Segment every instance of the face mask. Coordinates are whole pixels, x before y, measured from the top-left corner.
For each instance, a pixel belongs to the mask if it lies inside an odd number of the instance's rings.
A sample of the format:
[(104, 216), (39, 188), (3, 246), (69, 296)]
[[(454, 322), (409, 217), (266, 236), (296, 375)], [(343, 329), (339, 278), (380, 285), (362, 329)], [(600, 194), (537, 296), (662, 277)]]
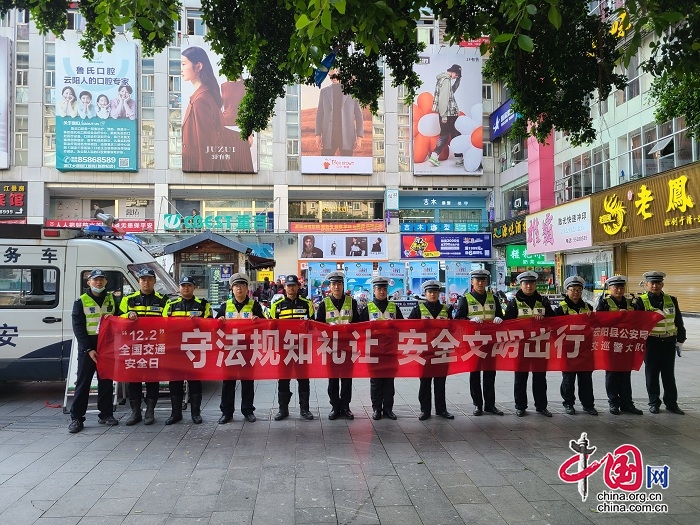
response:
[(96, 294), (100, 294), (105, 291), (105, 287), (100, 288), (92, 287), (91, 286), (91, 291)]

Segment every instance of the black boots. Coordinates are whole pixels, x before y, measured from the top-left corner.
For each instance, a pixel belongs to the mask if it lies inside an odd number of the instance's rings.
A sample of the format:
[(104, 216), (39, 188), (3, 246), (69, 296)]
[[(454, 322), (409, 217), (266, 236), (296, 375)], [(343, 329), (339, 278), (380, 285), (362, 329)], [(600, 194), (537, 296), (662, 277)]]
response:
[(300, 417), (307, 420), (314, 420), (314, 415), (310, 412), (309, 408), (309, 404), (310, 392), (299, 392), (300, 404)]
[(286, 419), (289, 415), (288, 406), (292, 396), (291, 392), (283, 393), (285, 392), (278, 392), (279, 406), (279, 411), (275, 414), (274, 419), (276, 421), (280, 421)]
[(202, 424), (201, 410), (202, 394), (190, 394), (191, 414), (191, 418), (194, 424)]
[[(151, 425), (155, 422), (154, 411), (155, 407), (157, 403), (157, 399), (152, 399), (146, 398), (146, 408), (144, 418), (144, 425)], [(139, 414), (140, 412), (140, 406), (139, 408)]]
[(169, 418), (165, 421), (165, 425), (171, 425), (178, 422), (182, 420), (182, 408), (183, 398), (181, 397), (171, 396), (171, 414)]
[(131, 426), (142, 421), (141, 406), (141, 398), (134, 400), (130, 399), (130, 406), (132, 411), (126, 422), (126, 426)]

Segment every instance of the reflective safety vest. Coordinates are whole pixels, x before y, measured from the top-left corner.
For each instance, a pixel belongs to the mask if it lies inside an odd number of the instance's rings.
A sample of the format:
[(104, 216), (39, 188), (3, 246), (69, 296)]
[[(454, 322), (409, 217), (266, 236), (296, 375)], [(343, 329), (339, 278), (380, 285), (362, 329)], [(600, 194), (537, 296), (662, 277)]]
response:
[(305, 304), (303, 305), (294, 304), (285, 297), (279, 299), (271, 304), (270, 310), (271, 318), (276, 319), (293, 319), (302, 320), (309, 319), (313, 316), (314, 310), (312, 301), (298, 295), (297, 302), (301, 302)]
[(437, 317), (433, 317), (433, 316), (424, 303), (419, 304), (419, 308), (421, 315), (421, 319), (449, 319), (447, 306), (443, 304), (440, 312)]
[(561, 301), (559, 304), (565, 314), (570, 315), (583, 314), (588, 313), (593, 311), (588, 305), (585, 301), (582, 301), (583, 305), (578, 312), (575, 310), (569, 307), (567, 301)]
[(544, 306), (541, 301), (536, 301), (533, 310), (525, 303), (520, 301), (516, 298), (516, 302), (518, 309), (518, 318), (530, 318), (536, 315), (545, 315), (545, 310)]
[(468, 293), (464, 296), (468, 305), (468, 313), (467, 315), (469, 319), (480, 317), (487, 321), (493, 321), (495, 318), (495, 311), (496, 305), (494, 297), (491, 292), (487, 292), (486, 296), (486, 300), (483, 306), (471, 293)]
[(370, 302), (367, 304), (367, 308), (369, 316), (369, 321), (375, 321), (385, 319), (395, 319), (397, 318), (396, 314), (397, 308), (394, 302), (389, 301), (387, 307), (384, 312), (379, 309), (374, 302)]
[(122, 316), (127, 317), (129, 312), (136, 312), (139, 317), (148, 317), (157, 316), (161, 318), (166, 301), (165, 297), (158, 292), (154, 292), (153, 296), (158, 300), (150, 305), (143, 305), (143, 297), (140, 291), (138, 291), (127, 296), (122, 299), (121, 306)]
[(353, 313), (352, 308), (352, 298), (346, 295), (342, 307), (340, 311), (336, 309), (329, 295), (324, 299), (324, 303), (326, 311), (326, 324), (349, 324), (352, 320)]
[(662, 310), (654, 308), (651, 304), (647, 292), (639, 296), (644, 305), (645, 310), (658, 312), (663, 315), (665, 319), (663, 319), (654, 327), (650, 333), (651, 336), (662, 337), (677, 335), (677, 328), (675, 325), (675, 319), (676, 309), (671, 297), (667, 294), (662, 294), (663, 302), (663, 308)]
[(200, 317), (207, 318), (211, 317), (211, 309), (210, 304), (207, 300), (194, 297), (193, 298), (195, 305), (194, 309), (188, 309), (182, 297), (178, 297), (178, 298), (168, 301), (163, 311), (163, 317)]
[(113, 314), (115, 311), (115, 303), (114, 298), (111, 292), (107, 292), (101, 307), (100, 307), (90, 294), (85, 293), (80, 296), (86, 319), (86, 328), (88, 335), (96, 335), (99, 331), (99, 325), (103, 314)]
[(246, 304), (238, 311), (232, 299), (226, 300), (225, 319), (252, 319), (253, 315), (253, 311), (254, 301), (248, 300)]
[[(606, 297), (606, 301), (609, 307), (609, 311), (620, 311), (620, 309), (617, 304), (611, 297)], [(634, 310), (634, 308), (631, 304), (627, 299), (625, 299), (627, 307), (626, 306), (625, 310)]]

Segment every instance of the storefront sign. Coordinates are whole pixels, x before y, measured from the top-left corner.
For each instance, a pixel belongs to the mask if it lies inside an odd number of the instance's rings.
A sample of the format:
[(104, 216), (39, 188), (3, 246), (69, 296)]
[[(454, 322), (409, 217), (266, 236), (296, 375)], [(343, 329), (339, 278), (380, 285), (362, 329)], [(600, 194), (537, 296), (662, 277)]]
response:
[(348, 259), (387, 260), (387, 234), (376, 234), (368, 235), (361, 233), (352, 234), (329, 234), (309, 235), (299, 234), (298, 239), (300, 250), (299, 259), (311, 259), (344, 260)]
[(215, 216), (211, 215), (204, 217), (197, 215), (163, 214), (163, 226), (165, 230), (174, 231), (185, 229), (233, 230), (247, 230), (266, 231), (268, 228), (268, 222), (269, 216), (266, 214), (258, 214), (253, 216), (245, 214), (235, 215), (219, 215)]
[(0, 220), (23, 218), (27, 216), (26, 207), (27, 189), (25, 183), (9, 182), (0, 182)]
[(593, 242), (598, 243), (684, 231), (692, 231), (700, 229), (700, 207), (697, 203), (700, 193), (700, 167), (695, 166), (673, 170), (667, 173), (646, 178), (618, 186), (610, 190), (594, 194), (591, 198), (591, 205), (593, 217)]
[(526, 240), (528, 253), (533, 254), (556, 252), (588, 247), (592, 246), (590, 198), (586, 198), (532, 214), (527, 216)]
[(427, 232), (434, 233), (445, 232), (479, 232), (481, 228), (480, 223), (411, 223), (405, 222), (401, 224), (401, 232)]
[(506, 263), (508, 267), (544, 266), (554, 266), (554, 260), (546, 260), (546, 256), (543, 254), (528, 254), (526, 245), (508, 245), (506, 248)]
[(526, 216), (516, 218), (512, 218), (507, 220), (494, 223), (492, 231), (493, 233), (493, 246), (501, 246), (509, 244), (521, 243), (525, 243), (526, 221)]
[(385, 210), (399, 210), (399, 190), (395, 188), (387, 188), (385, 192)]
[[(95, 225), (104, 226), (103, 222), (99, 220), (68, 220), (48, 219), (44, 222), (46, 227), (61, 228), (83, 228), (90, 225)], [(127, 232), (154, 232), (154, 220), (121, 220), (115, 225), (119, 228)]]
[(492, 113), (489, 117), (490, 127), (490, 136), (492, 141), (499, 138), (508, 132), (516, 120), (517, 118), (517, 114), (511, 110), (512, 99), (509, 99)]
[(480, 234), (439, 234), (417, 235), (401, 235), (402, 259), (442, 259), (451, 258), (488, 259), (492, 258), (491, 234), (482, 233)]
[(347, 222), (327, 222), (323, 223), (315, 222), (289, 222), (289, 231), (292, 233), (320, 233), (343, 232), (385, 232), (385, 225), (383, 220), (377, 221)]

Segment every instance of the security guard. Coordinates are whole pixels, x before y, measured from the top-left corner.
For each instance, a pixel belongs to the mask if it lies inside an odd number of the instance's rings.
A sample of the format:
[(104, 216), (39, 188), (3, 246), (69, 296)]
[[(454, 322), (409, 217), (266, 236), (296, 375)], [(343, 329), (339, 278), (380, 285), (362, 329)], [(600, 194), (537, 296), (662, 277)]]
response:
[[(551, 317), (555, 315), (548, 300), (540, 295), (536, 290), (537, 272), (527, 271), (519, 274), (516, 279), (520, 286), (514, 298), (508, 303), (503, 320), (530, 318), (538, 321), (546, 317)], [(532, 388), (536, 411), (547, 417), (552, 417), (551, 413), (547, 408), (547, 393), (546, 372), (532, 372), (533, 380)], [(515, 372), (514, 391), (514, 397), (517, 417), (525, 417), (528, 404), (527, 393), (527, 385), (529, 372)]]
[[(504, 318), (500, 302), (486, 287), (488, 281), (490, 277), (490, 271), (483, 269), (478, 269), (470, 272), (471, 284), (471, 290), (459, 299), (454, 315), (454, 319), (468, 319), (475, 323), (492, 322), (499, 325)], [(470, 391), (474, 406), (473, 415), (480, 416), (485, 412), (501, 416), (504, 413), (495, 406), (495, 384), (496, 370), (483, 372), (484, 387), (482, 396), (481, 376), (482, 372), (476, 371), (470, 373)]]
[[(329, 273), (326, 277), (330, 284), (330, 294), (320, 303), (315, 316), (316, 321), (333, 325), (359, 322), (359, 314), (357, 300), (345, 294), (344, 286), (345, 274), (341, 271), (335, 271)], [(350, 409), (350, 405), (352, 394), (352, 378), (328, 378), (328, 393), (332, 409), (328, 417), (331, 421), (343, 417), (349, 420), (354, 419), (354, 415)]]
[[(153, 269), (145, 268), (138, 273), (140, 290), (122, 298), (120, 309), (123, 317), (134, 320), (140, 317), (161, 317), (168, 298), (155, 291), (156, 276)], [(127, 427), (142, 421), (141, 409), (142, 382), (130, 382), (128, 386), (128, 393), (132, 412), (126, 422)], [(146, 410), (144, 420), (144, 425), (150, 425), (155, 422), (154, 411), (158, 398), (159, 382), (146, 382)]]
[[(287, 275), (284, 287), (285, 295), (272, 303), (270, 313), (271, 319), (312, 319), (314, 315), (314, 307), (312, 301), (299, 296), (299, 278), (295, 275)], [(275, 421), (283, 420), (289, 416), (288, 406), (291, 399), (290, 379), (278, 379), (278, 388), (279, 410), (274, 417)], [(303, 419), (310, 420), (314, 419), (314, 415), (309, 411), (310, 379), (297, 379), (300, 408), (300, 415)]]
[[(580, 371), (578, 372), (562, 372), (562, 381), (560, 389), (566, 414), (575, 415), (575, 382), (578, 377), (578, 386), (579, 396), (584, 412), (594, 416), (599, 415), (594, 406), (594, 400), (592, 376), (593, 371)], [(570, 276), (565, 280), (564, 285), (566, 296), (553, 310), (557, 316), (584, 314), (590, 315), (593, 311), (593, 307), (582, 300), (582, 293), (585, 286), (585, 279), (579, 276)]]
[[(229, 280), (232, 297), (220, 305), (216, 314), (216, 318), (229, 322), (247, 322), (257, 319), (265, 319), (266, 317), (260, 303), (248, 297), (248, 293), (250, 282), (248, 276), (243, 273), (236, 273), (231, 276)], [(235, 399), (236, 379), (232, 380), (223, 380), (220, 407), (222, 414), (218, 421), (221, 425), (232, 421), (235, 410)], [(254, 402), (254, 380), (241, 380), (241, 411), (246, 421), (252, 423), (256, 421)]]
[[(388, 292), (389, 278), (378, 276), (372, 279), (373, 293), (373, 298), (361, 312), (359, 318), (360, 322), (369, 321), (402, 320), (403, 316), (400, 310), (395, 303), (388, 300)], [(370, 394), (373, 410), (372, 419), (379, 420), (385, 417), (395, 421), (397, 417), (393, 412), (395, 390), (394, 377), (386, 378), (370, 378)]]
[[(105, 291), (107, 280), (105, 273), (100, 269), (94, 269), (90, 272), (87, 282), (89, 289), (74, 302), (72, 313), (72, 321), (73, 329), (78, 345), (78, 368), (77, 379), (71, 411), (71, 422), (69, 426), (69, 433), (78, 433), (83, 429), (92, 379), (96, 371), (98, 334), (101, 318), (113, 315), (120, 315), (115, 300), (111, 292)], [(109, 379), (102, 379), (98, 377), (98, 394), (97, 403), (99, 412), (98, 423), (111, 426), (118, 425), (118, 421), (113, 415), (113, 381)]]
[[(210, 304), (207, 299), (194, 297), (195, 280), (189, 276), (182, 276), (179, 283), (180, 297), (168, 301), (163, 311), (163, 317), (189, 317), (212, 318), (212, 313)], [(169, 425), (182, 421), (182, 409), (184, 393), (184, 381), (170, 381), (169, 386), (171, 401), (171, 414), (164, 424)], [(202, 394), (202, 382), (198, 380), (188, 380), (189, 390), (189, 397), (192, 421), (196, 424), (202, 424), (201, 410)]]
[[(642, 411), (635, 407), (632, 396), (631, 371), (606, 371), (605, 376), (606, 391), (609, 403), (609, 410), (612, 415), (619, 415), (623, 412), (639, 415), (643, 415)], [(625, 296), (626, 276), (618, 275), (608, 279), (606, 283), (610, 294), (607, 298), (602, 293), (596, 307), (596, 311), (630, 311), (635, 309), (632, 304)]]
[[(454, 419), (454, 415), (447, 411), (445, 390), (446, 376), (440, 377), (432, 377), (420, 378), (420, 383), (419, 392), (420, 414), (418, 419), (422, 421), (431, 417), (431, 383), (434, 382), (435, 402), (436, 414), (447, 419)], [(426, 300), (424, 303), (420, 303), (414, 307), (407, 319), (449, 319), (448, 308), (439, 301), (439, 293), (442, 286), (440, 282), (436, 280), (429, 280), (422, 283), (421, 288)]]
[(665, 273), (658, 271), (652, 271), (642, 274), (647, 292), (642, 294), (634, 301), (635, 310), (656, 311), (665, 317), (653, 328), (647, 339), (647, 350), (645, 356), (645, 367), (646, 385), (649, 398), (649, 411), (657, 415), (660, 411), (660, 395), (659, 374), (663, 383), (664, 390), (663, 401), (667, 410), (683, 416), (684, 412), (678, 405), (678, 399), (674, 370), (676, 353), (680, 354), (682, 346), (686, 339), (686, 331), (676, 297), (671, 296), (663, 292)]

